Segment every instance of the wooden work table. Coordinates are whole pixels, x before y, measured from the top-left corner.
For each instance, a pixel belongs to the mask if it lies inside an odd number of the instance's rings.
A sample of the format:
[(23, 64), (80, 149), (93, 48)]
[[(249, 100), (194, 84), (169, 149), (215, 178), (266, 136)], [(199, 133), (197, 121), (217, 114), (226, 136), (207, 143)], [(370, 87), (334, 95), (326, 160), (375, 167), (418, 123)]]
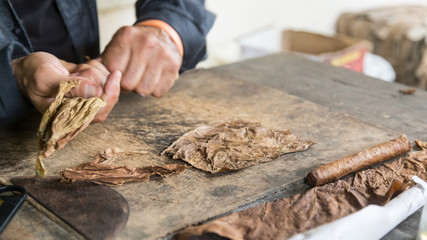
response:
[[(402, 95), (397, 90), (410, 88), (401, 84), (384, 82), (350, 71), (307, 60), (301, 57), (288, 54), (279, 54), (210, 69), (199, 69), (183, 74), (169, 94), (161, 99), (145, 98), (132, 94), (124, 95), (105, 123), (91, 125), (64, 148), (45, 161), (50, 175), (57, 175), (61, 169), (88, 161), (97, 153), (109, 147), (116, 147), (132, 150), (143, 150), (149, 152), (139, 160), (154, 163), (175, 162), (159, 153), (182, 134), (201, 125), (236, 119), (258, 121), (274, 129), (289, 129), (299, 137), (315, 141), (314, 147), (305, 152), (284, 155), (273, 161), (230, 173), (213, 175), (189, 168), (184, 173), (144, 183), (132, 183), (113, 188), (128, 200), (130, 208), (130, 216), (126, 227), (118, 239), (154, 239), (171, 236), (174, 232), (192, 224), (196, 224), (231, 211), (235, 211), (261, 202), (288, 196), (308, 188), (304, 183), (304, 176), (312, 169), (320, 165), (399, 136), (404, 133), (412, 141), (418, 139), (427, 140), (427, 92), (418, 88), (414, 95)], [(11, 177), (33, 175), (37, 139), (35, 135), (41, 117), (37, 115), (8, 129), (0, 129), (0, 181), (9, 185)], [(26, 202), (0, 237), (6, 239), (34, 238), (39, 239), (74, 239), (64, 228)], [(420, 215), (419, 210), (385, 237), (387, 239), (413, 239), (416, 234)]]

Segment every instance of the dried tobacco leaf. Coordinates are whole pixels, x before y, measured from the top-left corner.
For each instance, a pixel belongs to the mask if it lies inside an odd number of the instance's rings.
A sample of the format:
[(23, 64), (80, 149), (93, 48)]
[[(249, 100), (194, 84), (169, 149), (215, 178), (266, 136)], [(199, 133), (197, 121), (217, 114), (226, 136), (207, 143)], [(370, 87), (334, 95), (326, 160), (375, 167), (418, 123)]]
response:
[(44, 178), (46, 175), (46, 171), (43, 164), (43, 159), (49, 156), (56, 150), (62, 149), (68, 141), (75, 137), (78, 133), (84, 130), (90, 123), (100, 108), (104, 107), (106, 104), (102, 98), (94, 97), (86, 99), (78, 97), (74, 98), (66, 98), (63, 96), (73, 88), (79, 86), (80, 81), (71, 81), (69, 82), (61, 82), (59, 88), (58, 93), (54, 100), (44, 114), (41, 121), (38, 132), (39, 139), (38, 146), (38, 153), (36, 165), (36, 177), (40, 177)]
[(72, 182), (80, 180), (93, 182), (97, 184), (106, 185), (121, 185), (127, 182), (144, 182), (149, 181), (151, 175), (157, 175), (165, 177), (173, 174), (177, 174), (182, 172), (191, 166), (179, 164), (166, 164), (157, 166), (153, 166), (137, 168), (133, 168), (126, 166), (111, 165), (104, 163), (107, 161), (113, 161), (116, 157), (124, 155), (147, 153), (142, 151), (122, 151), (118, 149), (110, 149), (110, 148), (95, 156), (95, 160), (91, 162), (82, 164), (73, 168), (68, 168), (61, 172), (63, 179), (68, 182)]
[(245, 168), (256, 164), (270, 161), (278, 157), (282, 154), (307, 150), (315, 142), (302, 140), (293, 135), (289, 130), (283, 131), (273, 131), (263, 126), (259, 123), (254, 123), (240, 120), (236, 121), (227, 122), (213, 126), (206, 126), (198, 128), (185, 134), (177, 140), (162, 153), (170, 155), (175, 159), (181, 159), (189, 163), (199, 169), (213, 173), (235, 170)]
[(408, 189), (415, 184), (409, 179), (415, 174), (425, 181), (427, 180), (427, 149), (417, 152), (413, 152), (388, 164), (383, 165), (375, 169), (370, 169), (362, 171), (344, 181), (342, 180), (309, 189), (304, 193), (270, 202), (264, 203), (252, 208), (225, 216), (199, 226), (190, 227), (178, 234), (178, 239), (201, 239), (205, 236), (214, 234), (234, 240), (241, 239), (286, 239), (296, 234), (343, 217), (357, 211), (370, 204), (384, 205), (394, 193)]
[(424, 142), (420, 140), (415, 140), (415, 144), (422, 149), (427, 149), (427, 142)]

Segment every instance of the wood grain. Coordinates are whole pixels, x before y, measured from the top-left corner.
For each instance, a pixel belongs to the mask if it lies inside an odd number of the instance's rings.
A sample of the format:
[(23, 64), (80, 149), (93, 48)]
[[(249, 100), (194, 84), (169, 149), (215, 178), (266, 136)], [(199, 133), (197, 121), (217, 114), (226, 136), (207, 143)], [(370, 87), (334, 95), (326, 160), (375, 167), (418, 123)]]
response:
[(414, 95), (402, 95), (398, 91), (409, 87), (399, 83), (391, 83), (372, 78), (350, 70), (330, 66), (324, 63), (309, 61), (303, 57), (290, 54), (279, 54), (250, 60), (209, 70), (221, 76), (239, 78), (288, 93), (327, 107), (339, 112), (348, 114), (369, 123), (403, 132), (410, 138), (425, 138), (427, 127), (426, 113), (427, 109), (427, 91), (418, 88)]
[[(188, 169), (184, 173), (163, 179), (155, 178), (146, 183), (132, 183), (115, 188), (129, 201), (130, 211), (129, 221), (119, 239), (156, 239), (188, 226), (228, 212), (301, 182), (304, 177), (311, 169), (349, 154), (391, 139), (405, 132), (411, 140), (417, 131), (401, 132), (408, 128), (398, 128), (391, 130), (369, 123), (357, 119), (343, 112), (344, 107), (338, 107), (337, 111), (286, 93), (280, 86), (282, 80), (293, 77), (293, 88), (306, 88), (307, 95), (321, 96), (321, 88), (316, 92), (304, 82), (311, 78), (312, 84), (318, 86), (318, 75), (322, 78), (335, 78), (335, 72), (344, 75), (348, 72), (321, 65), (315, 65), (311, 74), (306, 68), (300, 83), (297, 74), (302, 72), (305, 66), (311, 67), (311, 62), (293, 57), (274, 56), (260, 60), (209, 70), (198, 70), (185, 73), (177, 82), (175, 87), (166, 97), (159, 99), (148, 97), (143, 98), (134, 94), (122, 95), (120, 101), (105, 123), (91, 125), (64, 148), (45, 161), (46, 167), (50, 175), (56, 176), (62, 169), (90, 161), (95, 154), (109, 147), (116, 147), (126, 150), (148, 151), (146, 155), (125, 159), (121, 162), (134, 167), (177, 162), (164, 156), (159, 156), (160, 152), (185, 132), (206, 124), (213, 124), (235, 119), (257, 121), (274, 130), (288, 129), (301, 138), (317, 142), (309, 151), (284, 155), (273, 161), (231, 173), (213, 174), (205, 173), (195, 169)], [(17, 176), (34, 175), (34, 170), (37, 121), (39, 117), (35, 117), (10, 129), (0, 131), (0, 181), (9, 182), (10, 178)], [(359, 112), (365, 113), (362, 107), (368, 97), (362, 94), (360, 98)], [(332, 93), (325, 92), (325, 98), (333, 98)], [(339, 88), (345, 88), (339, 83), (336, 90), (342, 98)], [(349, 109), (355, 108), (356, 102), (353, 98), (354, 103), (349, 105)], [(282, 64), (287, 62), (293, 65), (285, 68)], [(394, 123), (388, 123), (381, 126), (392, 127)], [(269, 86), (268, 80), (277, 84)], [(369, 113), (356, 115), (364, 117)], [(417, 125), (414, 119), (412, 126)]]
[(43, 179), (32, 177), (18, 177), (11, 180), (14, 184), (24, 187), (30, 196), (35, 199), (36, 203), (41, 205), (43, 211), (48, 211), (55, 214), (54, 220), (58, 220), (69, 226), (76, 232), (75, 236), (81, 236), (87, 239), (115, 239), (121, 233), (127, 222), (129, 214), (129, 207), (127, 201), (118, 193), (110, 187), (98, 185), (88, 182), (84, 182), (80, 181), (72, 183), (68, 183), (60, 182), (60, 177), (52, 177)]

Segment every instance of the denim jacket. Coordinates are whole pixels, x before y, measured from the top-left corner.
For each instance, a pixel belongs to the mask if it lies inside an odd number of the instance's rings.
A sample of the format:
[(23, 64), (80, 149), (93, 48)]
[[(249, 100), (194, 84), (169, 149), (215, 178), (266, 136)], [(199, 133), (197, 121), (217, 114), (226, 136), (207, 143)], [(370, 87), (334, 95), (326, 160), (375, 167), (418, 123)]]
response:
[[(184, 51), (183, 61), (180, 72), (193, 68), (206, 54), (206, 36), (213, 24), (215, 16), (204, 8), (204, 0), (137, 0), (136, 5), (137, 23), (149, 19), (156, 19), (164, 21), (173, 27), (179, 35), (183, 43)], [(23, 118), (31, 112), (35, 111), (30, 102), (22, 96), (13, 75), (10, 62), (12, 59), (28, 55), (33, 51), (24, 26), (14, 10), (10, 0), (1, 0), (0, 5), (0, 126), (5, 126)], [(99, 35), (96, 4), (96, 0), (56, 0), (60, 14), (68, 31), (80, 62), (85, 62), (85, 55), (95, 59), (99, 54)]]

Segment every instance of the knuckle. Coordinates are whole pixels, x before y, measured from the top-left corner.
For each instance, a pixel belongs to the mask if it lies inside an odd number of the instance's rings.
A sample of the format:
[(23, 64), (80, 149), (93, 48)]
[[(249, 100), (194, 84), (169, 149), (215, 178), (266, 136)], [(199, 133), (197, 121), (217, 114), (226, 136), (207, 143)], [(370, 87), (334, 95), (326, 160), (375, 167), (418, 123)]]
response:
[(181, 64), (175, 61), (173, 61), (171, 65), (171, 68), (170, 68), (172, 72), (174, 75), (178, 75), (179, 73), (179, 71)]
[(51, 64), (47, 63), (42, 63), (35, 69), (34, 74), (35, 79), (40, 79), (44, 77), (52, 71), (52, 67)]
[(149, 48), (154, 48), (160, 44), (159, 41), (159, 40), (156, 36), (150, 35), (146, 35), (143, 42), (143, 46)]
[(110, 97), (111, 102), (109, 103), (112, 104), (113, 106), (118, 102), (119, 98), (119, 94), (120, 96), (119, 92), (112, 94)]
[(134, 35), (135, 33), (135, 28), (131, 26), (125, 26), (121, 27), (118, 31), (118, 33), (117, 31), (119, 37), (129, 37)]
[(171, 79), (168, 83), (168, 90), (172, 88), (173, 87), (176, 80), (177, 79)]
[(92, 66), (94, 66), (98, 65), (98, 61), (94, 60), (89, 60), (89, 61), (85, 63)]
[(100, 123), (101, 122), (98, 115), (94, 117), (92, 121), (94, 123)]
[(158, 89), (156, 89), (152, 94), (154, 97), (159, 98), (163, 97), (165, 95), (166, 91), (162, 88)]
[(88, 64), (81, 64), (77, 65), (77, 66), (74, 70), (74, 72), (79, 72), (83, 71), (89, 67)]
[(126, 91), (130, 91), (134, 90), (135, 87), (133, 83), (129, 81), (122, 81), (121, 84), (121, 88)]
[(157, 98), (161, 98), (162, 97), (160, 93), (156, 91), (154, 92), (153, 92), (152, 96), (156, 97)]
[(125, 49), (127, 44), (129, 41), (129, 40), (133, 38), (135, 33), (135, 29), (131, 26), (123, 26), (117, 31), (113, 37), (113, 40), (108, 44), (106, 48), (114, 48)]
[(169, 51), (164, 48), (159, 48), (158, 53), (157, 51), (158, 56), (164, 59), (168, 59), (169, 62), (171, 59), (171, 55)]
[(109, 61), (104, 65), (106, 66), (108, 70), (113, 71), (117, 70), (122, 71), (124, 71), (124, 64), (123, 66), (120, 62), (116, 61)]
[(41, 79), (41, 78), (36, 76), (36, 81), (35, 81), (31, 84), (32, 88), (33, 88), (38, 91), (43, 91), (44, 88), (45, 90), (45, 83), (39, 79)]
[(176, 71), (173, 75), (173, 82), (177, 81), (180, 77), (179, 72), (180, 71)]
[(95, 68), (89, 67), (91, 68), (86, 68), (88, 69), (84, 70), (85, 71), (87, 75), (94, 76), (96, 76), (98, 72), (97, 71)]
[(159, 54), (159, 58), (163, 59), (165, 68), (170, 72), (177, 73), (178, 73), (181, 65), (181, 61), (179, 59), (175, 58), (173, 54), (172, 55), (169, 51), (163, 50), (158, 53)]
[(98, 123), (104, 122), (107, 118), (108, 114), (107, 116), (107, 113), (100, 113), (102, 114), (97, 114), (95, 117), (93, 121), (96, 122), (100, 122)]
[(141, 84), (141, 88), (149, 90), (152, 90), (154, 88), (153, 83), (153, 82), (149, 80), (145, 80), (143, 84)]
[(137, 93), (142, 95), (147, 96), (151, 94), (151, 91), (147, 89), (142, 87), (138, 87), (135, 91)]
[(177, 57), (173, 57), (172, 59), (174, 67), (175, 65), (176, 71), (177, 72), (178, 72), (181, 66), (182, 62), (182, 57), (180, 55)]

